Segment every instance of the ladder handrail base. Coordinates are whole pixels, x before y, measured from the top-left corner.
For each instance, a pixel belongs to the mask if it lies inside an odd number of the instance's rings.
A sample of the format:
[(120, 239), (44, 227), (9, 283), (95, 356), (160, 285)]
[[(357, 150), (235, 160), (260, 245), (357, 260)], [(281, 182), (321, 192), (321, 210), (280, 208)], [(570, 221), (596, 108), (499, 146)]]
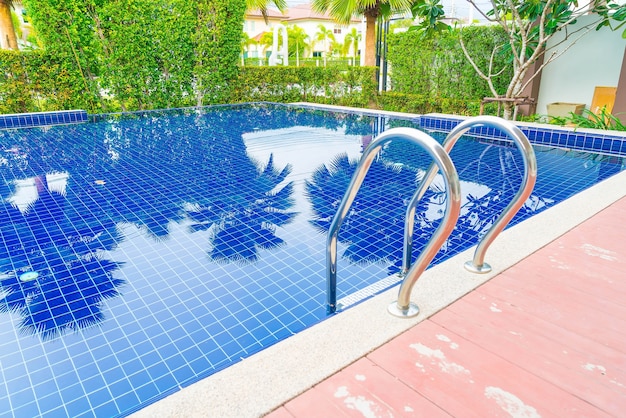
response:
[(473, 273), (484, 274), (488, 273), (492, 271), (492, 267), (487, 263), (483, 263), (482, 265), (478, 266), (474, 264), (473, 260), (471, 260), (464, 263), (464, 268), (468, 271)]
[(388, 312), (392, 315), (401, 318), (412, 318), (418, 315), (420, 311), (416, 303), (410, 302), (407, 308), (403, 308), (398, 306), (398, 302), (396, 301), (388, 306)]

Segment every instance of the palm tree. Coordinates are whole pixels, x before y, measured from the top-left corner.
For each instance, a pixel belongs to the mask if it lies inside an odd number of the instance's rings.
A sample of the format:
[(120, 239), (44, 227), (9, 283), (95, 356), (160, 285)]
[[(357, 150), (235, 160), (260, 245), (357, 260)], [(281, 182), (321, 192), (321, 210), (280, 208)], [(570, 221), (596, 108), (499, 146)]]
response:
[(256, 39), (250, 38), (248, 34), (244, 32), (242, 35), (241, 46), (242, 44), (242, 66), (246, 65), (245, 64), (245, 53), (247, 53), (250, 46), (258, 44), (257, 43)]
[(346, 34), (344, 41), (344, 47), (346, 51), (351, 51), (354, 58), (354, 65), (356, 65), (356, 61), (358, 54), (359, 47), (359, 43), (361, 39), (361, 35), (356, 28), (352, 28), (350, 32)]
[(331, 29), (327, 29), (324, 25), (320, 24), (318, 27), (318, 31), (315, 35), (315, 41), (323, 42), (324, 46), (323, 54), (323, 58), (324, 66), (326, 66), (327, 55), (329, 48), (328, 41), (335, 41), (335, 37)]
[(343, 58), (346, 56), (346, 52), (343, 44), (337, 41), (331, 41), (330, 46), (330, 56), (334, 56), (338, 55)]
[(366, 66), (375, 66), (375, 53), (376, 43), (375, 28), (377, 19), (381, 16), (391, 14), (392, 11), (409, 11), (414, 1), (408, 0), (313, 0), (312, 5), (314, 10), (321, 13), (327, 12), (338, 22), (342, 24), (348, 24), (353, 16), (358, 15), (364, 15), (366, 20), (365, 47), (364, 53)]
[(15, 29), (11, 15), (11, 10), (13, 6), (13, 0), (0, 0), (0, 33), (7, 37), (5, 40), (0, 41), (0, 48), (6, 41), (6, 48), (9, 49), (18, 50), (17, 38)]
[(246, 0), (246, 11), (259, 10), (264, 18), (266, 23), (268, 22), (267, 9), (270, 4), (274, 5), (279, 11), (283, 12), (287, 7), (286, 0)]
[[(264, 57), (267, 57), (267, 50), (273, 46), (273, 33), (271, 32), (264, 32), (260, 38), (257, 44), (263, 47), (263, 51)], [(277, 48), (278, 46), (279, 48), (282, 43), (282, 37), (278, 37), (278, 43)]]
[(303, 28), (296, 25), (287, 27), (288, 38), (288, 42), (290, 50), (289, 55), (291, 56), (296, 55), (296, 66), (299, 66), (299, 58), (301, 54), (304, 55), (304, 53), (309, 44), (310, 37), (308, 36)]

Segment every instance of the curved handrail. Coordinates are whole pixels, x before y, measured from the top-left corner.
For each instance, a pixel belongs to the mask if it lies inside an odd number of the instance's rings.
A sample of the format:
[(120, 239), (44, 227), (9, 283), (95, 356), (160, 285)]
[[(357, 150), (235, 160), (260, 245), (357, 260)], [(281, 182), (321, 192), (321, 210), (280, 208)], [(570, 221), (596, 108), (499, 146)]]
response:
[(417, 315), (419, 309), (409, 300), (412, 287), (434, 257), (453, 229), (460, 212), (460, 188), (458, 174), (448, 154), (438, 142), (424, 132), (411, 128), (393, 128), (381, 134), (370, 143), (359, 162), (330, 226), (327, 241), (327, 310), (330, 314), (336, 311), (337, 242), (339, 229), (347, 214), (362, 184), (366, 174), (374, 159), (385, 145), (395, 139), (407, 140), (420, 146), (434, 159), (437, 166), (444, 176), (447, 195), (444, 219), (429, 241), (416, 263), (407, 273), (400, 288), (398, 302), (389, 307), (390, 312), (396, 315), (406, 317)]
[[(473, 259), (465, 263), (465, 268), (471, 272), (484, 273), (491, 271), (491, 266), (484, 261), (486, 251), (497, 236), (506, 226), (528, 198), (534, 188), (537, 172), (537, 166), (535, 154), (529, 140), (518, 127), (510, 122), (494, 116), (479, 116), (467, 120), (461, 123), (449, 133), (443, 143), (444, 150), (449, 153), (457, 141), (465, 132), (474, 127), (487, 126), (499, 129), (513, 139), (522, 155), (524, 163), (524, 176), (518, 191), (511, 201), (481, 240), (476, 248)], [(438, 171), (435, 165), (431, 164), (417, 191), (409, 203), (406, 214), (404, 237), (405, 241), (404, 248), (402, 274), (410, 270), (412, 249), (412, 238), (414, 227), (414, 218), (417, 205), (430, 185)]]

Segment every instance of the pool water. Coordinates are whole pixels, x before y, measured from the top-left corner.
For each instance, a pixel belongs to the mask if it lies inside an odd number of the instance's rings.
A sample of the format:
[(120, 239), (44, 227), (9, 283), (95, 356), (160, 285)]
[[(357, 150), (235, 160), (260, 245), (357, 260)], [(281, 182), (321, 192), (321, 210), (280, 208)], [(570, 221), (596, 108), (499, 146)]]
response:
[[(417, 126), (412, 120), (263, 104), (97, 116), (85, 124), (0, 131), (0, 416), (123, 416), (282, 340), (325, 318), (325, 233), (363, 149), (375, 135), (392, 126)], [(405, 143), (392, 143), (375, 162), (339, 234), (338, 298), (345, 300), (396, 272), (401, 263), (404, 209), (429, 162), (424, 152)], [(437, 263), (475, 244), (517, 190), (523, 170), (516, 147), (464, 137), (451, 153), (460, 176), (463, 195), (461, 218), (452, 236), (434, 259)], [(535, 191), (511, 223), (517, 223), (623, 169), (621, 157), (536, 147), (539, 172)], [(418, 253), (443, 216), (443, 181), (437, 179), (420, 205), (416, 225), (414, 254)]]

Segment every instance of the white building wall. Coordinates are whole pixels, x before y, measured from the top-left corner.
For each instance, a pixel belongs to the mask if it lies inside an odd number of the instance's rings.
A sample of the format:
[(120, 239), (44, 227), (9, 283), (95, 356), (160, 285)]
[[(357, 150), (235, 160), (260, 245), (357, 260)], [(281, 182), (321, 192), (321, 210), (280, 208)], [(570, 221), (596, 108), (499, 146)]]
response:
[[(334, 33), (335, 40), (343, 45), (346, 35), (355, 27), (361, 34), (363, 40), (362, 26), (360, 22), (355, 22), (348, 25), (340, 25), (333, 21), (316, 18), (308, 19), (309, 18), (288, 20), (271, 16), (267, 25), (263, 18), (259, 16), (246, 15), (243, 27), (244, 31), (251, 39), (263, 32), (272, 32), (276, 23), (281, 23), (287, 27), (296, 25), (302, 28), (309, 37), (309, 47), (307, 50), (306, 57), (310, 57), (314, 51), (320, 52), (324, 50), (323, 42), (315, 42), (316, 35), (319, 31), (318, 26), (322, 25), (331, 30), (339, 29), (341, 33)], [(260, 45), (256, 46), (254, 45), (249, 47), (248, 52), (248, 57), (265, 57), (264, 46)], [(351, 50), (347, 55), (351, 57)], [(328, 45), (330, 48), (330, 40)]]
[[(324, 51), (323, 42), (315, 42), (316, 35), (319, 31), (319, 25), (323, 25), (327, 29), (333, 30), (338, 29), (342, 33), (334, 33), (335, 41), (339, 43), (343, 44), (345, 39), (345, 35), (351, 31), (353, 27), (360, 31), (361, 29), (360, 23), (352, 24), (346, 26), (340, 25), (332, 21), (316, 20), (299, 20), (295, 21), (290, 21), (282, 22), (287, 26), (292, 26), (296, 25), (302, 28), (309, 37), (309, 45), (313, 47), (308, 49), (312, 51)], [(330, 47), (330, 40), (327, 45)]]
[[(619, 79), (626, 42), (621, 36), (622, 30), (614, 31), (604, 28), (599, 31), (593, 29), (588, 33), (561, 56), (546, 66), (543, 70), (537, 104), (536, 114), (547, 115), (547, 104), (555, 102), (580, 103), (585, 105), (589, 109), (596, 86), (603, 86), (616, 87)], [(563, 40), (565, 34), (557, 34), (548, 44), (549, 49)], [(594, 20), (594, 15), (588, 15), (580, 18), (578, 23), (573, 28)], [(556, 48), (562, 51), (572, 41), (568, 41)]]

